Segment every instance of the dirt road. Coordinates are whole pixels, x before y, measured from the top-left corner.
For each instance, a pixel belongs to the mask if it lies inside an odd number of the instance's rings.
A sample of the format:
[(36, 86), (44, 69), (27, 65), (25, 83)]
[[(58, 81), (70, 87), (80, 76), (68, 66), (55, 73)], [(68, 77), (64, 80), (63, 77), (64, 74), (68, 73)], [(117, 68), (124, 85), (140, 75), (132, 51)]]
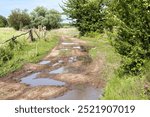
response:
[(0, 79), (0, 99), (18, 99), (29, 100), (29, 99), (33, 100), (37, 99), (42, 100), (40, 99), (53, 100), (95, 100), (101, 97), (102, 93), (103, 82), (100, 77), (101, 71), (103, 64), (102, 60), (92, 60), (92, 58), (88, 55), (88, 51), (92, 48), (89, 45), (88, 47), (86, 42), (75, 38), (63, 35), (62, 34), (61, 39), (59, 45), (52, 50), (40, 63), (36, 64), (29, 64), (25, 65), (23, 69), (15, 72), (5, 77)]

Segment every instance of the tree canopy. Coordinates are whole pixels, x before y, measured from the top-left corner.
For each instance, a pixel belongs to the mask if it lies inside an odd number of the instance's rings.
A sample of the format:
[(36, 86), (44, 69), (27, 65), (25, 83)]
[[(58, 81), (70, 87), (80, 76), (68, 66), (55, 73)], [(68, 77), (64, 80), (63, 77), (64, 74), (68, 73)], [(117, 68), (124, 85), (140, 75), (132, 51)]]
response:
[(6, 27), (8, 25), (7, 20), (4, 16), (0, 15), (0, 27)]
[(103, 0), (69, 0), (64, 3), (64, 7), (62, 7), (66, 15), (73, 20), (73, 24), (78, 28), (81, 33), (81, 35), (83, 35), (87, 33), (88, 32), (93, 32), (91, 31), (95, 32), (95, 31), (99, 32), (103, 32), (104, 24), (104, 20), (105, 16), (104, 9)]
[(30, 17), (28, 13), (27, 14), (27, 10), (24, 10), (17, 9), (13, 10), (8, 18), (9, 25), (13, 27), (14, 29), (18, 30), (24, 27), (25, 26), (29, 25), (30, 23)]
[(31, 11), (31, 25), (34, 27), (38, 27), (40, 25), (46, 26), (47, 29), (52, 29), (61, 27), (60, 26), (61, 18), (61, 14), (57, 11), (53, 9), (49, 10), (44, 7), (38, 7), (34, 9), (32, 13)]

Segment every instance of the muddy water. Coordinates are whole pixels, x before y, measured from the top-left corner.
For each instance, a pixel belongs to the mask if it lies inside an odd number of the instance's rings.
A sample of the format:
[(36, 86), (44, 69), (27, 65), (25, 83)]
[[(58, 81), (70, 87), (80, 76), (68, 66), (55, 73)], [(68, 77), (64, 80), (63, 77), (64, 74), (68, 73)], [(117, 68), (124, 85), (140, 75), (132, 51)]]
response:
[(32, 87), (37, 86), (41, 86), (54, 85), (58, 86), (58, 85), (62, 86), (60, 85), (65, 85), (65, 83), (63, 82), (58, 81), (47, 78), (37, 78), (37, 74), (38, 75), (41, 73), (35, 73), (26, 77), (22, 78), (20, 83), (22, 83), (32, 86)]
[[(100, 88), (96, 88), (89, 86), (85, 86), (85, 84), (77, 85), (76, 86), (72, 85), (67, 89), (71, 89), (63, 95), (52, 99), (53, 100), (98, 100), (102, 95), (102, 90)], [(23, 83), (29, 85), (33, 87), (38, 86), (51, 85), (60, 86), (64, 85), (68, 86), (70, 84), (67, 84), (64, 82), (59, 81), (48, 78), (38, 78), (38, 75), (42, 73), (43, 72), (37, 72), (39, 73), (34, 73), (28, 76), (21, 79), (21, 83)], [(56, 69), (52, 71), (48, 71), (47, 73), (53, 75), (68, 73), (75, 73), (77, 71), (78, 74), (79, 69), (68, 68), (67, 66), (61, 66), (61, 67)], [(61, 43), (64, 47), (65, 45), (65, 48), (61, 48), (59, 49), (60, 51), (64, 50), (67, 51), (71, 49), (78, 49), (84, 52), (86, 52), (84, 48), (78, 44), (77, 43), (67, 42), (63, 42)], [(67, 58), (67, 62), (70, 64), (74, 62), (81, 61), (88, 63), (90, 63), (92, 61), (90, 57), (87, 55), (83, 56), (72, 56)], [(65, 62), (64, 61), (63, 59), (58, 59), (57, 62), (53, 63), (50, 62), (52, 61), (42, 61), (38, 64), (42, 65), (45, 65), (50, 64), (51, 67), (55, 67), (60, 65)], [(71, 46), (71, 48), (67, 48), (67, 47)]]
[(73, 56), (69, 58), (68, 62), (71, 63), (78, 61), (77, 60), (77, 56)]
[(62, 45), (74, 45), (78, 43), (66, 42), (62, 42)]
[(64, 62), (63, 60), (59, 60), (59, 61), (55, 63), (52, 65), (53, 67), (59, 65)]
[(73, 49), (77, 49), (81, 50), (81, 47), (79, 46), (74, 46)]
[(73, 89), (62, 96), (56, 98), (53, 100), (98, 100), (102, 95), (102, 90), (101, 89), (88, 86), (75, 86), (77, 87), (73, 87), (75, 88)]
[(48, 72), (51, 74), (58, 74), (67, 73), (68, 71), (68, 70), (64, 68), (66, 67), (60, 67), (62, 68), (59, 68), (55, 70)]
[(51, 63), (50, 61), (42, 61), (38, 64), (43, 65), (45, 65)]

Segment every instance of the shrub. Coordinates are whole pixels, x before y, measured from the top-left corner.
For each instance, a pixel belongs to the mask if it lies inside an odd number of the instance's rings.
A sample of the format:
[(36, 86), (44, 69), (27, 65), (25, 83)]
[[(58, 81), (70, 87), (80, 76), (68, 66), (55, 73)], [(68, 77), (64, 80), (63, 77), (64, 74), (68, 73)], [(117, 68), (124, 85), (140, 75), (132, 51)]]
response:
[(116, 49), (123, 57), (123, 64), (122, 68), (124, 68), (124, 72), (127, 73), (134, 74), (132, 75), (137, 75), (143, 71), (143, 65), (145, 64), (145, 60), (146, 60), (150, 59), (150, 22), (150, 8), (148, 0), (141, 1), (137, 0), (122, 0), (124, 1), (113, 0), (113, 1), (110, 5), (110, 11), (112, 11), (112, 14), (117, 17), (118, 21), (119, 30), (118, 31), (118, 36), (113, 42)]

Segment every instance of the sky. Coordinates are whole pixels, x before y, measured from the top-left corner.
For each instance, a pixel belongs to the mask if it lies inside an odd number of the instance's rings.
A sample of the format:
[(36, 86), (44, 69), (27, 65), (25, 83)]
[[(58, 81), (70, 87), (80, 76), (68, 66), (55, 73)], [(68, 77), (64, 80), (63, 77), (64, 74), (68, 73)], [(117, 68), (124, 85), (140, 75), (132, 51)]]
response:
[[(43, 6), (49, 9), (55, 9), (61, 12), (62, 12), (62, 10), (60, 6), (61, 5), (63, 4), (62, 1), (67, 1), (65, 0), (0, 0), (0, 15), (2, 15), (6, 17), (8, 17), (10, 14), (12, 9), (13, 10), (17, 8), (24, 10), (22, 9), (28, 9), (29, 13), (30, 12), (38, 6)], [(67, 18), (63, 16), (63, 19), (65, 19)]]

